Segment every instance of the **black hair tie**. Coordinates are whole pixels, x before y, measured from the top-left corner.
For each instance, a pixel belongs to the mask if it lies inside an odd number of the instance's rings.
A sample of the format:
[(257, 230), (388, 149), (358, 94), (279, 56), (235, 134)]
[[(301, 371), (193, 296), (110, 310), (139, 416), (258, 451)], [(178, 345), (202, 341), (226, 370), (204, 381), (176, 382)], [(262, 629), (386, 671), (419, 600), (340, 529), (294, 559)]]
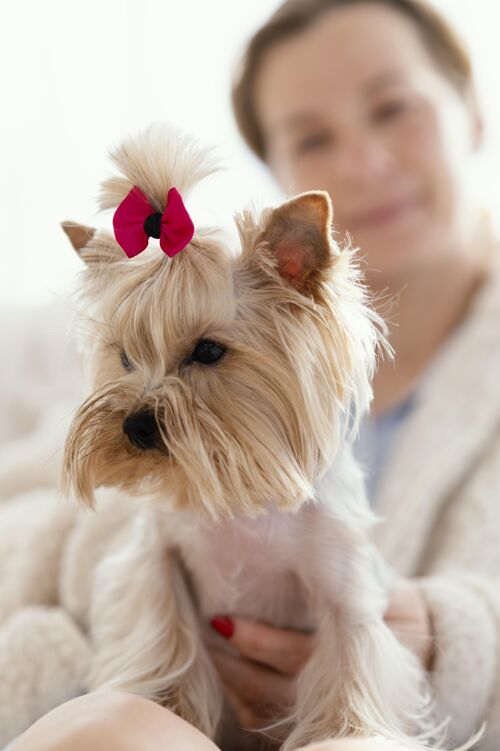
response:
[(157, 212), (156, 212), (149, 215), (145, 220), (143, 226), (145, 233), (150, 237), (157, 239), (159, 239), (161, 234), (161, 224), (162, 214)]

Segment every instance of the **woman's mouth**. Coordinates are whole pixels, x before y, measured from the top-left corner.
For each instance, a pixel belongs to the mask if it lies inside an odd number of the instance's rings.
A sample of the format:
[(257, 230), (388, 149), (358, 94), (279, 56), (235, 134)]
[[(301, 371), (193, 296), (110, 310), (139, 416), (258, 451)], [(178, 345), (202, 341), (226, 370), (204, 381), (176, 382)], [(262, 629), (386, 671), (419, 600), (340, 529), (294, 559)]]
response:
[(347, 219), (346, 224), (347, 229), (354, 232), (361, 230), (379, 227), (403, 218), (422, 206), (422, 201), (420, 197), (413, 195), (399, 198), (353, 214)]

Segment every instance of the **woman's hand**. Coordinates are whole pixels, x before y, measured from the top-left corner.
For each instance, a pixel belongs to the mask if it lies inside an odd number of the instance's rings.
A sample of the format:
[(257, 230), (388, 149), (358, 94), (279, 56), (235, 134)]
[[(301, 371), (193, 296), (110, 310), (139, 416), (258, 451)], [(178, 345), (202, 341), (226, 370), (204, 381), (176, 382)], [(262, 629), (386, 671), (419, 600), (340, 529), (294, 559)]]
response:
[[(212, 626), (238, 650), (238, 656), (229, 655), (221, 650), (211, 650), (211, 656), (221, 677), (228, 697), (243, 727), (257, 729), (284, 714), (295, 698), (295, 678), (310, 656), (313, 643), (313, 636), (290, 630), (278, 629), (259, 623), (237, 618), (231, 619), (225, 616), (212, 620)], [(425, 669), (429, 669), (432, 658), (432, 638), (430, 616), (424, 599), (417, 585), (411, 580), (401, 578), (397, 580), (390, 594), (388, 607), (385, 616), (386, 622), (401, 642), (417, 655)]]
[(211, 650), (210, 654), (221, 677), (227, 695), (242, 726), (249, 729), (259, 729), (284, 714), (295, 698), (295, 677), (308, 660), (312, 647), (313, 636), (294, 631), (275, 628), (261, 623), (236, 618), (232, 619), (226, 617), (214, 619), (210, 624), (238, 650), (238, 656), (232, 656), (221, 650)]

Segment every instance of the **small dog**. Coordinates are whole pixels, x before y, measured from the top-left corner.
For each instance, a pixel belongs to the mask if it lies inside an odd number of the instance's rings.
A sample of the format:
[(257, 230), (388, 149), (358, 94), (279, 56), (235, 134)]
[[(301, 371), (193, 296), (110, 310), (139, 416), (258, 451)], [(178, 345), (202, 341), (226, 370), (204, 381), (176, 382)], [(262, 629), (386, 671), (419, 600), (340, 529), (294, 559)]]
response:
[[(119, 689), (140, 694), (167, 706), (224, 747), (223, 690), (205, 645), (218, 638), (207, 625), (215, 615), (227, 612), (278, 626), (316, 632), (313, 654), (297, 679), (296, 705), (278, 725), (287, 729), (282, 751), (331, 737), (383, 735), (419, 749), (426, 748), (434, 730), (424, 673), (415, 657), (401, 645), (383, 621), (389, 575), (368, 537), (375, 518), (365, 499), (362, 476), (349, 447), (369, 403), (381, 323), (369, 303), (352, 248), (340, 248), (333, 238), (331, 203), (327, 192), (305, 192), (272, 209), (243, 211), (235, 217), (242, 252), (231, 253), (216, 227), (192, 228), (182, 200), (199, 180), (217, 169), (213, 156), (171, 127), (158, 122), (110, 153), (121, 174), (102, 183), (101, 209), (122, 208), (135, 196), (140, 214), (135, 246), (115, 210), (115, 234), (70, 223), (62, 224), (86, 265), (80, 294), (92, 328), (87, 345), (94, 391), (78, 410), (66, 439), (62, 481), (64, 490), (92, 507), (97, 486), (117, 486), (139, 497), (135, 530), (127, 545), (107, 556), (96, 572), (91, 624), (95, 649), (88, 689)], [(132, 257), (162, 231), (161, 249), (150, 245), (139, 257)], [(174, 208), (164, 206), (173, 191), (178, 202)], [(174, 217), (168, 238), (168, 211)]]

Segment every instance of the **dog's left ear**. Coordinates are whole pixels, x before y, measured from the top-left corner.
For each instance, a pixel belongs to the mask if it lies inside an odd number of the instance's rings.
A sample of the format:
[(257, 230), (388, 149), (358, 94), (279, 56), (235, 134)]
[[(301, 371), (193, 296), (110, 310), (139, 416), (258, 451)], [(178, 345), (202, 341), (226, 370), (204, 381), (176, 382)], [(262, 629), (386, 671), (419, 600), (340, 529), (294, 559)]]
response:
[(68, 237), (73, 247), (85, 263), (90, 266), (97, 262), (100, 266), (103, 261), (110, 261), (123, 260), (124, 256), (123, 252), (111, 236), (107, 233), (101, 230), (96, 237), (97, 229), (69, 220), (61, 222), (61, 227)]
[(302, 292), (311, 292), (325, 271), (330, 267), (334, 257), (340, 253), (332, 237), (333, 207), (328, 193), (324, 191), (315, 191), (301, 194), (289, 200), (271, 212), (259, 241), (265, 241), (277, 262), (277, 267), (280, 275)]

